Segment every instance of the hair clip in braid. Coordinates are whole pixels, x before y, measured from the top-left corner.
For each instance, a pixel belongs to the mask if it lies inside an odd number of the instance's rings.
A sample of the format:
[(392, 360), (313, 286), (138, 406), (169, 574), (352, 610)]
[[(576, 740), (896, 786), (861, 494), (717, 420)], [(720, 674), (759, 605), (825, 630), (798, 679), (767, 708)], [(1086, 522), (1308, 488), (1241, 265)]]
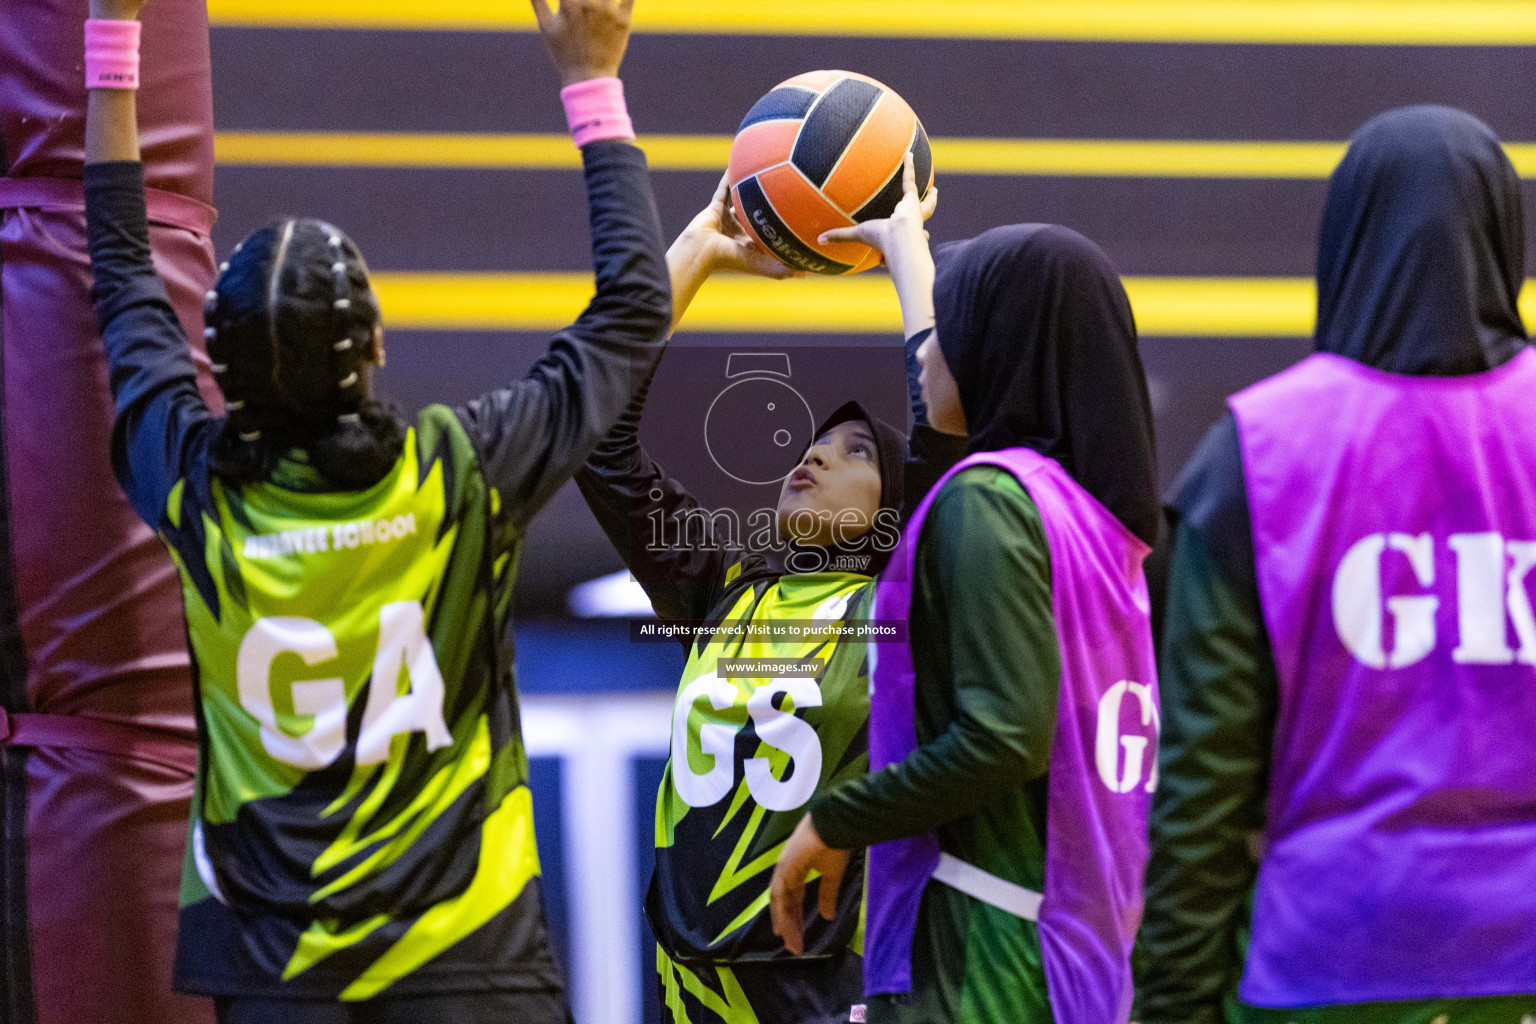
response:
[[(354, 347), (349, 314), (352, 308), (352, 288), (343, 240), (339, 233), (333, 233), (329, 239), (333, 257), (331, 268), (334, 278), (334, 292), (335, 336), (340, 338), (333, 346), (333, 352), (338, 354), (349, 353)], [(350, 389), (359, 382), (359, 374), (346, 356), (342, 355), (338, 360), (337, 371), (347, 371), (338, 379), (338, 387), (343, 390)], [(344, 424), (359, 420), (356, 412), (342, 414), (337, 421)]]
[(361, 415), (358, 413), (344, 413), (337, 416), (337, 423), (344, 425), (357, 424), (361, 422)]
[(259, 440), (263, 434), (259, 429), (251, 432), (242, 432), (238, 435), (243, 442), (253, 442)]
[(219, 375), (227, 372), (229, 368), (228, 364), (220, 363), (211, 363), (211, 372), (216, 375)]

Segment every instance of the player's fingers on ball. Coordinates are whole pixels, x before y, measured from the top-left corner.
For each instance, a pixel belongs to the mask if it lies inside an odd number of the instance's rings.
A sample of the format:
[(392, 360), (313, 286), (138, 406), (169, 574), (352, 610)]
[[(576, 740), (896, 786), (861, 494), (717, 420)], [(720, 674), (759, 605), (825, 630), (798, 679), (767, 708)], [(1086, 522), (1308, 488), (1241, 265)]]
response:
[(917, 186), (915, 172), (915, 161), (912, 152), (908, 150), (903, 161), (903, 195), (917, 196)]
[(859, 225), (854, 227), (836, 228), (823, 233), (819, 238), (819, 244), (828, 244), (838, 242), (861, 242), (868, 245), (874, 245), (874, 239), (866, 237), (865, 226)]
[(538, 25), (541, 31), (547, 31), (555, 14), (548, 5), (547, 0), (531, 0), (531, 4)]
[(732, 197), (728, 182), (723, 181), (712, 197), (708, 209), (716, 214), (720, 218), (723, 228), (728, 221), (734, 223), (734, 218), (732, 214)]
[(783, 279), (791, 275), (792, 269), (777, 259), (759, 252), (754, 251), (739, 259), (741, 269), (759, 276), (775, 279)]
[(926, 196), (922, 197), (921, 204), (924, 220), (930, 219), (936, 211), (938, 203), (938, 188), (935, 186), (930, 188)]
[(785, 280), (797, 278), (805, 276), (803, 272), (797, 271), (776, 258), (757, 253), (750, 265), (755, 272), (772, 279)]

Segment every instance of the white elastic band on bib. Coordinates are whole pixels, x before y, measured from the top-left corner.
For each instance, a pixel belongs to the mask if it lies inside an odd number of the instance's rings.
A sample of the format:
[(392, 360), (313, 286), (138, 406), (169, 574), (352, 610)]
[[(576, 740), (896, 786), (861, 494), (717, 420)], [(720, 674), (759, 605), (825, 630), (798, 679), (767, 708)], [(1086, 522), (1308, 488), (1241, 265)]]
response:
[(946, 853), (941, 853), (939, 864), (932, 877), (958, 891), (1025, 920), (1037, 921), (1043, 900), (1042, 894), (1002, 879)]

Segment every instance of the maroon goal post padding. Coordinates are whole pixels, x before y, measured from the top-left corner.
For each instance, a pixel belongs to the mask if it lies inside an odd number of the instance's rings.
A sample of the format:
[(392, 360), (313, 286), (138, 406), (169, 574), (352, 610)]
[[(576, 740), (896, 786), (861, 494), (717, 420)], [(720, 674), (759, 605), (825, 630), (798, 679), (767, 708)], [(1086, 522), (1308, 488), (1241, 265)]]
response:
[[(0, 807), (4, 846), (0, 886), (0, 1021), (4, 1024), (204, 1024), (214, 1017), (209, 1001), (171, 993), (177, 898), (196, 751), (192, 690), (178, 577), (160, 541), (136, 517), (113, 477), (109, 453), (112, 412), (106, 365), (92, 305), (81, 185), (84, 123), (83, 38), (86, 0), (5, 0), (0, 26), (0, 245), (0, 701), (4, 757)], [(202, 0), (155, 0), (145, 10), (140, 112), (155, 257), (190, 337), (200, 339), (202, 297), (214, 276), (212, 225), (213, 134), (207, 16)], [(212, 402), (217, 396), (200, 351), (203, 390)]]

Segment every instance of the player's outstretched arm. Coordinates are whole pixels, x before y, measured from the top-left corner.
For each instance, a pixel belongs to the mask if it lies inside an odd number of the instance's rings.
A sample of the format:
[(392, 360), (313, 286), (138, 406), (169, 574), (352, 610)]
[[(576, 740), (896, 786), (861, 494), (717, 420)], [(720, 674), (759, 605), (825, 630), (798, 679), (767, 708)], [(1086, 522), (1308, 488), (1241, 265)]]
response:
[[(665, 621), (703, 620), (717, 601), (728, 567), (742, 556), (741, 552), (719, 544), (712, 517), (698, 514), (700, 504), (681, 482), (666, 474), (639, 442), (639, 429), (651, 380), (647, 379), (621, 418), (574, 478), (595, 519), (647, 594), (658, 617)], [(666, 524), (657, 538), (658, 524)]]
[(935, 268), (924, 223), (934, 212), (938, 199), (938, 188), (931, 188), (926, 197), (919, 198), (912, 153), (908, 153), (904, 159), (903, 197), (890, 218), (872, 220), (847, 228), (838, 228), (824, 233), (819, 240), (823, 245), (830, 242), (858, 242), (881, 251), (896, 288), (902, 308), (904, 337), (910, 338), (935, 326), (933, 292)]
[(91, 21), (86, 24), (88, 97), (84, 180), (89, 245), (94, 277), (93, 295), (105, 343), (117, 416), (113, 439), (113, 468), (141, 517), (155, 526), (201, 429), (215, 422), (197, 389), (195, 369), (182, 327), (152, 262), (136, 112), (140, 13), (146, 0), (90, 0)]
[(909, 397), (913, 425), (905, 478), (905, 508), (912, 509), (954, 464), (966, 455), (967, 439), (933, 430), (919, 384), (920, 365), (916, 354), (921, 344), (931, 339), (937, 345), (934, 296), (935, 268), (924, 223), (934, 215), (938, 202), (938, 187), (930, 188), (926, 196), (918, 197), (913, 156), (909, 153), (904, 161), (903, 197), (891, 217), (825, 233), (821, 241), (855, 240), (880, 250), (897, 290), (902, 309)]
[[(742, 553), (717, 546), (711, 518), (693, 515), (700, 505), (680, 482), (664, 473), (639, 443), (638, 434), (651, 377), (647, 378), (630, 405), (574, 478), (592, 513), (647, 593), (660, 618), (672, 620), (703, 619), (711, 606), (727, 569)], [(709, 204), (693, 220), (668, 250), (667, 261), (673, 296), (673, 330), (705, 280), (720, 271), (778, 278), (798, 275), (758, 246), (741, 230), (728, 209), (729, 191), (727, 180), (722, 178)], [(655, 522), (680, 523), (675, 537), (694, 537), (694, 542), (660, 545), (650, 542)]]
[(461, 419), (477, 444), (488, 481), (499, 489), (512, 524), (524, 525), (585, 460), (618, 419), (656, 363), (670, 328), (671, 306), (664, 243), (643, 153), (631, 143), (634, 137), (617, 74), (627, 44), (633, 0), (562, 0), (553, 11), (545, 0), (531, 0), (550, 55), (566, 87), (561, 91), (574, 136), (582, 150), (589, 205), (597, 294), (576, 322), (555, 336), (548, 352), (524, 378), (461, 409)]

